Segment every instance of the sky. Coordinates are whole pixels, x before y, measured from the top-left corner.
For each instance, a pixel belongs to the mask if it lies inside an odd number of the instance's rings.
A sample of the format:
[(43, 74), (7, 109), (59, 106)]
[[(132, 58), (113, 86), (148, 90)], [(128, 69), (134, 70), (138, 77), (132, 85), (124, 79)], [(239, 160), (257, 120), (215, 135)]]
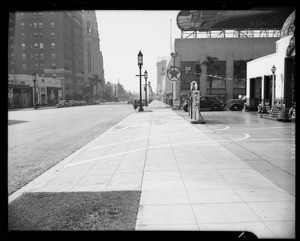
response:
[[(100, 50), (102, 51), (104, 68), (104, 76), (106, 82), (116, 83), (120, 82), (124, 86), (125, 90), (139, 93), (139, 77), (135, 76), (139, 74), (139, 69), (137, 61), (140, 49), (143, 54), (143, 58), (142, 75), (146, 69), (148, 73), (148, 78), (154, 91), (156, 91), (157, 81), (157, 77), (156, 64), (159, 57), (163, 57), (170, 58), (171, 46), (174, 51), (174, 38), (180, 38), (181, 34), (180, 30), (177, 26), (176, 21), (177, 15), (180, 11), (158, 11), (118, 10), (110, 11), (106, 10), (96, 11), (100, 44)], [(145, 82), (144, 76), (141, 82)], [(171, 43), (171, 36), (172, 38), (172, 46)]]

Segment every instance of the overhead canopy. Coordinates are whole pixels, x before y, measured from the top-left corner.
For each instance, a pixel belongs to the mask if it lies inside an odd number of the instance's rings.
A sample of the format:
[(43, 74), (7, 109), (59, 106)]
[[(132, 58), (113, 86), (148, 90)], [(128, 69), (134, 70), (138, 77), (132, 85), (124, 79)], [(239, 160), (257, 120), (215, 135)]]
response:
[(177, 18), (177, 25), (180, 30), (185, 31), (205, 31), (209, 30), (238, 29), (242, 30), (245, 29), (251, 29), (255, 30), (260, 29), (281, 29), (286, 19), (293, 10), (294, 9), (288, 8), (266, 8), (264, 9), (240, 10), (182, 10), (178, 13)]
[(283, 25), (281, 32), (281, 38), (283, 38), (289, 35), (294, 33), (294, 28), (295, 30), (294, 25), (295, 15), (295, 11), (293, 11), (286, 20)]

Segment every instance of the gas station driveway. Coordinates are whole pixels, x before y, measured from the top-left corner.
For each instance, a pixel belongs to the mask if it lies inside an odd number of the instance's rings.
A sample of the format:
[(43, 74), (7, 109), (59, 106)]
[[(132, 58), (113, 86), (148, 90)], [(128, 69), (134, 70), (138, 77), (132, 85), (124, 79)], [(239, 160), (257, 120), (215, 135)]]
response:
[(120, 190), (141, 190), (140, 204), (136, 222), (136, 230), (182, 230), (247, 231), (252, 232), (259, 238), (295, 238), (295, 161), (291, 150), (293, 141), (292, 137), (293, 123), (279, 123), (260, 118), (253, 113), (233, 112), (202, 112), (207, 124), (191, 124), (186, 118), (187, 114), (181, 110), (174, 111), (160, 101), (154, 101), (142, 112), (136, 112), (130, 115), (85, 146), (49, 170), (9, 197), (9, 202), (25, 192), (72, 192), (85, 191), (106, 192)]
[[(207, 124), (194, 126), (196, 127), (236, 156), (261, 174), (295, 197), (295, 123), (285, 122), (285, 123), (260, 117), (257, 112), (233, 111), (204, 111), (201, 113)], [(174, 111), (188, 121), (189, 121), (188, 113), (181, 110)]]

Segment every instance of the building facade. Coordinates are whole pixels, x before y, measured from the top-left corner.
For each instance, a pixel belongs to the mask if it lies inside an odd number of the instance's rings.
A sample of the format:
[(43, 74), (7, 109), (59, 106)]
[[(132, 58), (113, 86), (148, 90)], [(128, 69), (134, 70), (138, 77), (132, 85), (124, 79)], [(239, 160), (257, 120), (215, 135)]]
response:
[[(99, 37), (95, 11), (40, 11), (38, 12), (21, 12), (9, 13), (8, 69), (8, 74), (21, 76), (26, 75), (31, 76), (34, 72), (38, 78), (51, 78), (60, 80), (61, 86), (61, 99), (71, 99), (82, 95), (85, 84), (91, 80), (97, 83), (93, 86), (94, 90), (94, 95), (103, 89), (104, 80), (103, 59), (99, 44)], [(45, 104), (52, 104), (54, 103), (45, 98)], [(10, 91), (14, 91), (16, 88), (11, 88)], [(24, 93), (29, 90), (23, 89)], [(18, 86), (22, 89), (22, 84)]]
[(36, 79), (35, 90), (36, 92), (34, 94), (34, 84), (32, 80), (32, 75), (16, 75), (8, 74), (8, 108), (19, 108), (30, 107), (34, 105), (35, 101), (41, 105), (53, 105), (57, 103), (62, 97), (61, 80), (57, 79), (37, 76)]
[(270, 54), (275, 52), (276, 48), (275, 42), (279, 40), (280, 36), (280, 30), (286, 18), (293, 11), (289, 8), (266, 8), (258, 10), (233, 11), (211, 10), (183, 10), (178, 13), (177, 20), (177, 26), (182, 30), (182, 34), (181, 38), (175, 39), (174, 50), (178, 55), (175, 59), (175, 66), (180, 68), (181, 72), (181, 78), (173, 86), (173, 99), (184, 100), (187, 96), (190, 89), (190, 82), (197, 81), (201, 95), (216, 95), (226, 103), (229, 99), (241, 97), (246, 95), (246, 63), (250, 61)]
[[(250, 109), (256, 109), (258, 104), (267, 105), (271, 106), (278, 101), (284, 101), (286, 108), (291, 108), (292, 103), (296, 101), (296, 62), (295, 39), (294, 31), (295, 27), (294, 23), (295, 17), (295, 10), (286, 20), (281, 31), (281, 38), (274, 43), (275, 49), (273, 53), (263, 57), (255, 59), (247, 63), (247, 85), (246, 106)], [(273, 65), (276, 69), (273, 75), (272, 71)]]
[(163, 59), (159, 60), (156, 64), (157, 74), (157, 87), (156, 91), (157, 95), (161, 96), (163, 93), (163, 79), (165, 75), (166, 71), (166, 63), (167, 63), (165, 59)]
[(83, 11), (82, 18), (83, 16), (83, 43), (84, 65), (84, 79), (86, 84), (92, 84), (93, 91), (92, 92), (93, 97), (99, 97), (103, 95), (104, 86), (105, 80), (104, 81), (103, 58), (102, 53), (100, 50), (100, 41), (96, 16), (95, 11)]
[[(174, 86), (175, 98), (179, 100), (186, 96), (190, 88), (191, 81), (200, 81), (200, 95), (217, 95), (225, 102), (232, 98), (236, 98), (240, 95), (246, 95), (246, 62), (271, 53), (275, 51), (275, 46), (274, 44), (278, 38), (224, 38), (202, 39), (199, 38), (195, 39), (175, 39), (175, 51), (179, 51), (179, 54), (175, 60), (175, 65), (180, 67), (181, 73), (181, 79)], [(195, 67), (197, 63), (200, 64), (202, 71), (200, 77), (196, 74)], [(207, 56), (215, 59), (210, 66), (204, 63), (207, 61)]]

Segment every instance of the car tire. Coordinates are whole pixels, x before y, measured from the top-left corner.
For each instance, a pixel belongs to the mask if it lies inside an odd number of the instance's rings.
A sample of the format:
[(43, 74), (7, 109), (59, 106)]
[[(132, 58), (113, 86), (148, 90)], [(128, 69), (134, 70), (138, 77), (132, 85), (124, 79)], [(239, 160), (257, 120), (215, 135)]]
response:
[(212, 110), (217, 111), (221, 109), (219, 105), (215, 104), (212, 106)]
[(183, 108), (185, 112), (188, 112), (188, 105), (185, 105)]
[(235, 104), (231, 106), (230, 109), (232, 111), (238, 111), (242, 110), (241, 106), (237, 104)]

